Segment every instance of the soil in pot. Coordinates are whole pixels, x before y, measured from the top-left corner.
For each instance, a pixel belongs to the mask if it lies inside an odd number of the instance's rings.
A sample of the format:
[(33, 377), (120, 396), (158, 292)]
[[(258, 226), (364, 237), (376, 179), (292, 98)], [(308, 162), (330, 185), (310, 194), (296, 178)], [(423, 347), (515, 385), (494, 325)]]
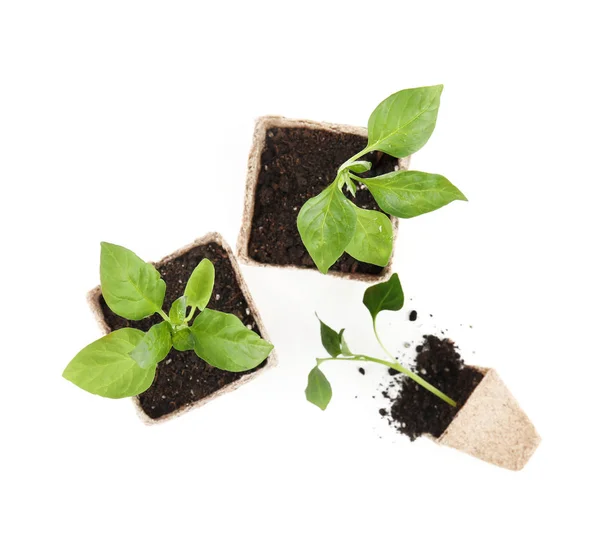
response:
[[(334, 180), (339, 166), (366, 146), (367, 138), (359, 135), (334, 132), (322, 129), (272, 127), (267, 130), (256, 189), (254, 212), (247, 256), (259, 262), (278, 265), (316, 268), (302, 241), (297, 229), (296, 220), (301, 207), (308, 199), (317, 195)], [(346, 253), (330, 269), (350, 273), (378, 275), (383, 271), (382, 267), (357, 261)], [(372, 162), (373, 168), (363, 176), (370, 177), (393, 171), (398, 166), (398, 160), (379, 152), (373, 152), (360, 159)], [(368, 191), (359, 187), (354, 202), (357, 206), (367, 209), (379, 210), (374, 199)]]
[[(152, 419), (157, 419), (208, 396), (240, 378), (245, 374), (261, 369), (267, 361), (251, 371), (239, 373), (226, 372), (214, 367), (199, 359), (193, 351), (182, 352), (172, 349), (167, 359), (159, 363), (155, 379), (151, 387), (139, 396), (139, 403), (143, 411)], [(259, 331), (242, 291), (238, 285), (236, 276), (226, 250), (219, 243), (211, 242), (204, 245), (196, 246), (183, 254), (169, 261), (156, 266), (167, 285), (164, 306), (169, 307), (173, 301), (184, 294), (185, 286), (193, 270), (204, 257), (210, 259), (215, 267), (215, 285), (208, 308), (234, 314), (247, 326), (258, 333)], [(152, 325), (163, 321), (158, 314), (140, 321), (128, 321), (114, 314), (100, 296), (100, 304), (105, 320), (111, 331), (126, 327), (133, 327), (146, 332)]]
[(452, 407), (410, 379), (390, 369), (393, 379), (382, 395), (391, 401), (389, 409), (379, 411), (399, 432), (406, 435), (412, 440), (424, 434), (429, 434), (437, 438), (443, 433), (483, 378), (483, 374), (471, 366), (465, 365), (453, 342), (448, 339), (441, 339), (432, 335), (424, 336), (424, 342), (417, 347), (417, 355), (413, 370), (438, 389), (457, 402), (457, 407)]

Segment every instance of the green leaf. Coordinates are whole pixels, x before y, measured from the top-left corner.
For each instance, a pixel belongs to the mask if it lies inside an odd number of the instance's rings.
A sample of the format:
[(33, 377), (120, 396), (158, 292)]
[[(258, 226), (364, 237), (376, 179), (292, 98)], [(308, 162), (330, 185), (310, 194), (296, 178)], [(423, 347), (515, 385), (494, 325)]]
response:
[(377, 284), (368, 288), (365, 292), (362, 303), (366, 306), (374, 320), (381, 311), (389, 310), (390, 311), (398, 311), (403, 307), (404, 301), (404, 296), (400, 281), (397, 273), (394, 273), (388, 281)]
[(357, 187), (354, 181), (348, 176), (348, 177), (345, 183), (347, 189), (353, 197), (357, 197), (356, 196)]
[(101, 242), (101, 258), (100, 273), (102, 294), (108, 306), (115, 314), (131, 320), (139, 320), (151, 315), (161, 309), (164, 300), (166, 285), (153, 265), (143, 261), (133, 252), (123, 247), (109, 243)]
[(200, 310), (204, 310), (210, 299), (214, 287), (215, 271), (213, 263), (208, 259), (203, 259), (194, 270), (186, 285), (184, 295), (186, 296), (188, 306), (192, 307), (196, 307)]
[(130, 355), (138, 364), (142, 368), (147, 368), (152, 365), (156, 365), (166, 357), (171, 349), (172, 345), (171, 332), (170, 333), (171, 326), (168, 322), (164, 321), (151, 327), (134, 349)]
[(345, 185), (347, 189), (352, 195), (354, 198), (356, 195), (356, 185), (354, 181), (350, 177), (349, 169), (346, 169), (341, 170), (338, 176), (338, 180), (337, 185), (339, 189), (343, 193), (343, 189)]
[(315, 366), (308, 375), (308, 382), (305, 390), (305, 394), (308, 401), (317, 406), (323, 411), (327, 408), (332, 396), (332, 390), (329, 382), (318, 366)]
[(341, 190), (343, 196), (343, 189), (346, 185), (346, 189), (352, 194), (352, 197), (356, 197), (356, 184), (350, 177), (350, 173), (348, 169), (345, 169), (339, 174), (338, 179), (339, 179), (337, 184), (339, 189)]
[(174, 348), (179, 351), (189, 351), (194, 350), (195, 346), (195, 342), (194, 337), (189, 327), (184, 327), (174, 332), (172, 339)]
[(338, 357), (341, 353), (341, 338), (340, 334), (335, 331), (319, 319), (317, 314), (320, 323), (320, 332), (322, 344), (325, 349), (332, 357)]
[(339, 334), (340, 341), (341, 345), (341, 353), (346, 356), (350, 356), (353, 354), (352, 353), (345, 339), (344, 335), (345, 329), (342, 329)]
[(148, 389), (154, 380), (156, 363), (142, 369), (133, 359), (130, 354), (144, 338), (144, 333), (140, 330), (129, 328), (124, 328), (113, 332), (90, 344), (83, 349), (76, 355), (63, 372), (63, 377), (85, 390), (91, 393), (110, 398), (120, 398), (137, 395)]
[(352, 162), (346, 166), (347, 169), (355, 173), (362, 173), (366, 172), (370, 170), (372, 166), (371, 162), (359, 160)]
[(391, 256), (393, 247), (393, 228), (390, 219), (383, 213), (376, 211), (355, 207), (355, 211), (357, 216), (357, 223), (354, 235), (345, 250), (349, 254), (356, 259), (363, 262), (369, 263), (383, 267), (387, 265)]
[(382, 151), (397, 158), (408, 156), (423, 147), (430, 137), (435, 127), (443, 85), (402, 90), (390, 96), (378, 105), (371, 115), (368, 122), (368, 149)]
[(184, 323), (186, 317), (187, 305), (187, 299), (185, 295), (180, 297), (173, 302), (169, 311), (169, 318), (173, 325), (179, 325)]
[(249, 370), (259, 365), (272, 352), (273, 346), (261, 338), (254, 332), (249, 329), (234, 315), (208, 309), (204, 309), (196, 318), (191, 328), (195, 343), (195, 351), (197, 355), (211, 365), (226, 371), (237, 372)]
[(304, 204), (298, 216), (297, 224), (300, 235), (304, 244), (320, 272), (325, 274), (341, 255), (353, 236), (356, 225), (356, 214), (352, 205), (334, 183), (317, 196), (310, 199)]
[(363, 179), (381, 209), (389, 214), (402, 218), (410, 218), (436, 210), (456, 200), (467, 201), (466, 197), (452, 184), (444, 176), (414, 171), (396, 171), (369, 179)]

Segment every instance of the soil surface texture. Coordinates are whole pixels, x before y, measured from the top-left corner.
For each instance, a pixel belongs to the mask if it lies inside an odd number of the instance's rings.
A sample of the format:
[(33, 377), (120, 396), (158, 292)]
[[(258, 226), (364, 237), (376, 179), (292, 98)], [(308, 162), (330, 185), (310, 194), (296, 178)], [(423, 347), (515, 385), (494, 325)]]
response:
[[(204, 398), (248, 373), (233, 373), (220, 370), (199, 359), (193, 351), (182, 352), (172, 349), (167, 358), (158, 364), (155, 380), (150, 388), (139, 396), (139, 402), (144, 412), (152, 419), (156, 419)], [(238, 284), (227, 251), (217, 243), (209, 243), (194, 248), (182, 255), (166, 263), (156, 266), (166, 284), (166, 294), (163, 309), (167, 312), (173, 301), (184, 294), (185, 286), (194, 269), (203, 258), (209, 258), (215, 266), (215, 285), (208, 308), (234, 314), (241, 319), (244, 324), (259, 332), (246, 300)], [(109, 309), (102, 296), (100, 298), (101, 308), (106, 322), (112, 331), (125, 327), (131, 327), (146, 331), (153, 325), (162, 321), (161, 317), (156, 314), (140, 321), (129, 321), (118, 316)], [(261, 369), (267, 363), (265, 362), (249, 372)]]
[[(334, 133), (326, 130), (303, 128), (271, 128), (267, 130), (265, 146), (262, 155), (256, 191), (254, 213), (247, 255), (258, 262), (288, 266), (293, 265), (309, 268), (316, 268), (303, 244), (296, 225), (298, 213), (307, 200), (317, 195), (334, 181), (339, 166), (366, 146), (367, 138), (358, 135)], [(346, 253), (330, 268), (340, 272), (379, 275), (382, 271), (380, 266), (359, 262)], [(392, 171), (398, 166), (398, 160), (380, 152), (372, 152), (361, 158), (374, 164), (372, 169), (361, 176), (368, 178)], [(349, 197), (357, 206), (372, 210), (380, 210), (375, 201), (364, 185), (359, 185), (355, 199)]]
[(395, 374), (393, 380), (387, 389), (383, 391), (383, 396), (391, 401), (390, 409), (379, 412), (400, 432), (406, 435), (413, 441), (423, 434), (430, 434), (435, 437), (440, 437), (483, 378), (483, 374), (464, 363), (451, 340), (430, 335), (424, 337), (424, 342), (416, 348), (418, 353), (415, 364), (411, 369), (448, 396), (457, 402), (457, 407), (453, 407), (402, 374)]

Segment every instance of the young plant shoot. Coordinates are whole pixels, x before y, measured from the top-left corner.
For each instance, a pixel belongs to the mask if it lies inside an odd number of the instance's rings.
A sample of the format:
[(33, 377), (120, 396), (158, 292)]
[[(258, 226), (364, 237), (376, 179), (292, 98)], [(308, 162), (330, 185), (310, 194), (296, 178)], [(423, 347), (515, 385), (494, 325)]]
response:
[(158, 363), (167, 357), (172, 347), (179, 351), (194, 351), (197, 356), (213, 366), (229, 372), (239, 372), (256, 368), (269, 354), (274, 347), (247, 328), (236, 316), (206, 308), (213, 291), (215, 270), (211, 260), (203, 259), (194, 270), (186, 284), (184, 295), (173, 302), (167, 315), (163, 309), (166, 284), (154, 266), (145, 262), (130, 250), (114, 244), (102, 243), (100, 269), (102, 294), (109, 308), (116, 314), (129, 320), (138, 321), (158, 313), (164, 321), (153, 326), (146, 332), (133, 328), (123, 328), (110, 333), (82, 349), (67, 366), (63, 374), (65, 378), (88, 392), (110, 398), (120, 398), (137, 395), (148, 389), (153, 381)]
[[(371, 178), (363, 178), (359, 175), (371, 169), (371, 162), (359, 159), (370, 152), (377, 151), (399, 158), (409, 156), (424, 146), (434, 131), (443, 85), (401, 90), (382, 101), (372, 113), (368, 122), (368, 141), (366, 147), (341, 165), (333, 182), (321, 193), (304, 204), (297, 218), (297, 225), (302, 241), (319, 270), (325, 274), (344, 252), (360, 261), (386, 267), (391, 256), (393, 244), (393, 230), (391, 222), (386, 214), (402, 218), (411, 218), (440, 208), (455, 200), (468, 200), (461, 192), (443, 176), (416, 171), (395, 171)], [(368, 189), (383, 212), (358, 208), (343, 192), (344, 186), (351, 196), (356, 196), (357, 183), (361, 183)]]
[(320, 368), (321, 364), (327, 361), (339, 360), (346, 361), (371, 362), (378, 363), (401, 372), (432, 393), (455, 408), (456, 402), (416, 374), (399, 363), (383, 344), (377, 331), (376, 323), (377, 315), (383, 311), (399, 311), (404, 305), (404, 294), (397, 274), (393, 274), (389, 280), (370, 287), (364, 292), (363, 303), (371, 314), (375, 336), (380, 345), (390, 360), (386, 360), (362, 354), (352, 353), (346, 341), (343, 328), (339, 333), (335, 331), (320, 320), (320, 330), (322, 344), (330, 357), (316, 358), (317, 364), (308, 375), (308, 384), (305, 391), (307, 400), (323, 410), (328, 406), (332, 396), (331, 385)]

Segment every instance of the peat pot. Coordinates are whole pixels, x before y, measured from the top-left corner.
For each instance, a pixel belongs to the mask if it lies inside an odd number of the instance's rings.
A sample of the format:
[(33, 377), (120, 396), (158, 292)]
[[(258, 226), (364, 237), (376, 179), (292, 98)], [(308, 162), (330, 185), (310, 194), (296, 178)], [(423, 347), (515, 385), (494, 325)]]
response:
[[(257, 119), (248, 167), (243, 221), (237, 244), (237, 254), (240, 261), (249, 265), (271, 266), (310, 269), (317, 269), (301, 240), (296, 224), (298, 213), (305, 202), (318, 194), (334, 180), (339, 166), (366, 146), (368, 131), (364, 128), (303, 120), (294, 120), (273, 116), (267, 116)], [(390, 275), (393, 255), (385, 268), (360, 262), (345, 253), (331, 268), (328, 274), (370, 282), (384, 279)], [(372, 162), (373, 167), (365, 176), (375, 176), (395, 170), (408, 168), (409, 158), (397, 159), (379, 152), (372, 152), (360, 159)], [(353, 202), (362, 208), (379, 210), (371, 194), (361, 185)], [(397, 218), (391, 217), (395, 235), (398, 222)]]
[(441, 436), (435, 439), (436, 443), (457, 449), (485, 461), (510, 470), (519, 470), (523, 468), (542, 440), (532, 423), (494, 369), (489, 368), (473, 367), (484, 375), (482, 379)]
[[(153, 423), (165, 420), (200, 406), (221, 395), (234, 390), (276, 364), (276, 356), (274, 352), (259, 366), (248, 372), (235, 373), (223, 371), (199, 359), (193, 351), (182, 352), (172, 349), (167, 358), (159, 363), (154, 382), (148, 390), (133, 399), (139, 414), (146, 423)], [(214, 289), (208, 308), (234, 314), (247, 326), (256, 332), (264, 339), (269, 340), (257, 309), (248, 290), (231, 249), (218, 233), (210, 233), (159, 261), (155, 265), (166, 284), (165, 306), (169, 306), (174, 300), (183, 295), (186, 283), (197, 264), (204, 258), (211, 259), (216, 271)], [(153, 325), (162, 321), (157, 314), (139, 321), (128, 321), (113, 313), (106, 305), (99, 286), (88, 294), (89, 303), (103, 332), (107, 333), (128, 326), (146, 331)]]

